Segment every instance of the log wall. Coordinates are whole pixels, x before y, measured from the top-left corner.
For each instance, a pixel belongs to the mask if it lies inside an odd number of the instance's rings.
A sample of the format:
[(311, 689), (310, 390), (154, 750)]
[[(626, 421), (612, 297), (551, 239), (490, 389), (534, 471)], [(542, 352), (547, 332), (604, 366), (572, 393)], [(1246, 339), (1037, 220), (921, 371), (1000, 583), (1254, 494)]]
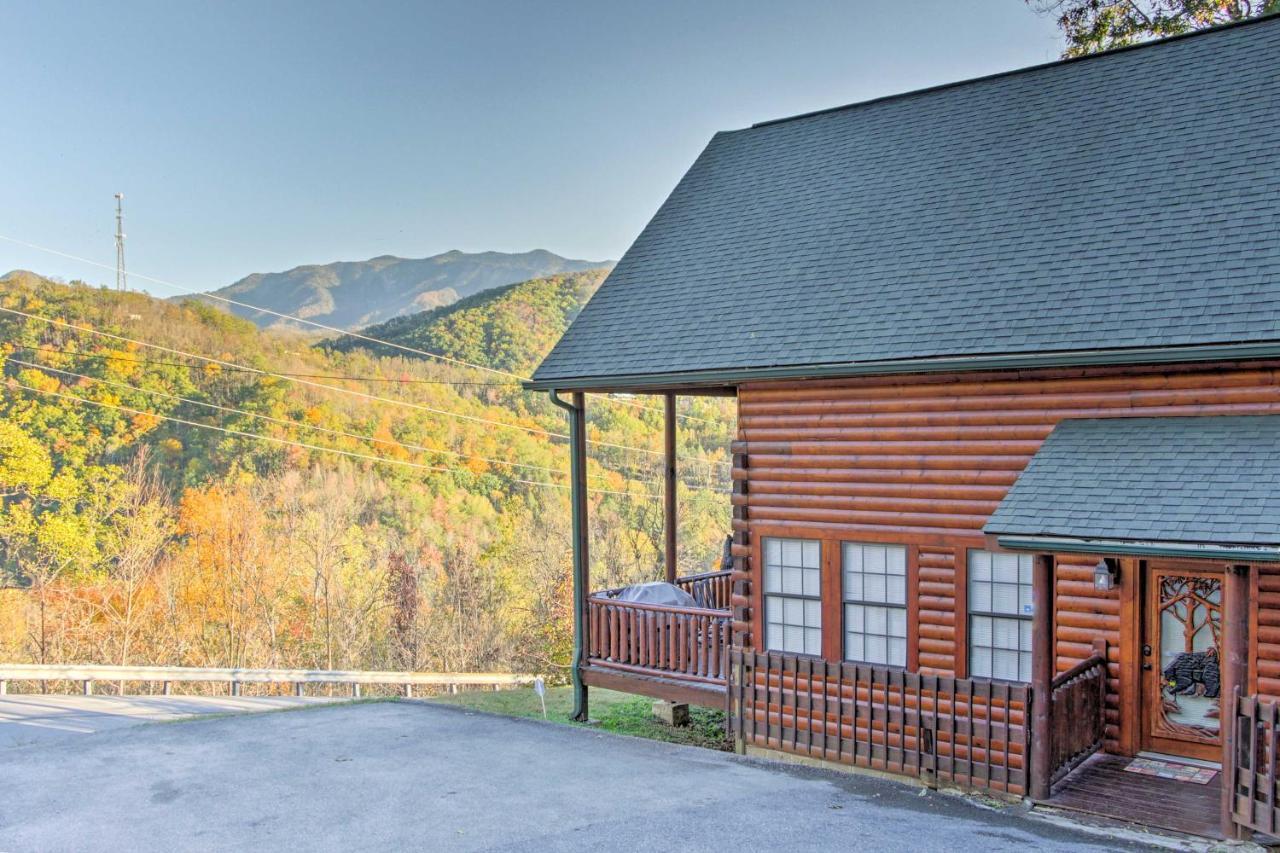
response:
[[(988, 547), (981, 526), (1057, 422), (1067, 418), (1280, 414), (1280, 362), (943, 374), (747, 384), (739, 388), (739, 439), (734, 448), (734, 585), (735, 645), (755, 650), (760, 591), (754, 581), (762, 536), (818, 538), (830, 552), (843, 540), (908, 544), (918, 580), (910, 597), (909, 667), (929, 675), (967, 678), (966, 549)], [(1136, 740), (1135, 699), (1122, 688), (1135, 671), (1132, 631), (1121, 626), (1134, 624), (1136, 561), (1131, 562), (1117, 589), (1101, 594), (1092, 587), (1093, 556), (1056, 555), (1055, 670), (1061, 673), (1090, 657), (1094, 637), (1108, 641), (1107, 744), (1111, 751), (1131, 751)], [(1264, 568), (1257, 572), (1250, 634), (1253, 650), (1252, 683), (1263, 696), (1280, 696), (1280, 575)], [(839, 606), (828, 607), (826, 634), (839, 633)], [(824, 656), (834, 663), (841, 644), (829, 636)]]

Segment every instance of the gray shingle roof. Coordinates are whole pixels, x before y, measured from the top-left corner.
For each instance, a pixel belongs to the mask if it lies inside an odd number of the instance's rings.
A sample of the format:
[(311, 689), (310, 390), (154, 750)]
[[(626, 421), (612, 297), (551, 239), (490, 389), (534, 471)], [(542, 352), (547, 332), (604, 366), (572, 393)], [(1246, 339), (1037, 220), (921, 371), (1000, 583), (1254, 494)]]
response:
[(855, 363), (879, 360), (1280, 340), (1280, 59), (1280, 17), (1153, 44), (853, 106), (716, 135), (537, 372), (535, 380)]
[(1054, 536), (1089, 539), (1255, 545), (1280, 545), (1280, 416), (1219, 416), (1209, 417), (1131, 418), (1062, 421), (1052, 432), (985, 525), (984, 532), (997, 535)]

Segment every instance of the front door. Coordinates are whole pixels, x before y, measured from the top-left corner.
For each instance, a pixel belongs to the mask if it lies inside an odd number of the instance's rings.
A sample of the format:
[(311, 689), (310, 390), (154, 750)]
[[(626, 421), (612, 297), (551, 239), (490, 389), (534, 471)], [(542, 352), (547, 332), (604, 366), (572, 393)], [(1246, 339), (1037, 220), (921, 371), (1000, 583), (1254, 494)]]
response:
[(1143, 750), (1210, 760), (1220, 760), (1221, 692), (1219, 660), (1221, 645), (1222, 605), (1222, 573), (1157, 564), (1147, 565), (1145, 581), (1144, 632), (1142, 651), (1143, 701)]

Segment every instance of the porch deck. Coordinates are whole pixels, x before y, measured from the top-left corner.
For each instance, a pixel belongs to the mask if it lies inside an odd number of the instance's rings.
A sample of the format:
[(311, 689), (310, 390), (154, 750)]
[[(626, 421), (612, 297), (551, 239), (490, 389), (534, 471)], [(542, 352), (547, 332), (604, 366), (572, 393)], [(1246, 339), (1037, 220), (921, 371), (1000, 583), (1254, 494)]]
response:
[(1220, 804), (1222, 773), (1204, 785), (1126, 772), (1124, 768), (1132, 761), (1130, 757), (1096, 753), (1056, 785), (1045, 805), (1187, 834), (1218, 839), (1221, 833)]
[(585, 684), (674, 701), (724, 709), (727, 699), (728, 656), (731, 614), (729, 609), (730, 583), (728, 570), (677, 578), (675, 584), (691, 594), (698, 607), (677, 607), (618, 601), (614, 589), (593, 593), (587, 601), (588, 639), (582, 675)]

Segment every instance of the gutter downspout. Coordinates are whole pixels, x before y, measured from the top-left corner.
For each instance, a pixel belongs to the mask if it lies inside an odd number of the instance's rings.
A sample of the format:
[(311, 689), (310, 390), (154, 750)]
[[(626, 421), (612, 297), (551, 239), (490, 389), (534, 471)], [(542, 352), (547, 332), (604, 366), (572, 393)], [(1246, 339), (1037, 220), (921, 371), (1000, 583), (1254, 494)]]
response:
[(587, 687), (582, 678), (582, 668), (585, 663), (587, 601), (589, 578), (589, 561), (587, 531), (586, 459), (585, 454), (585, 398), (582, 392), (573, 392), (571, 404), (562, 400), (553, 388), (548, 393), (551, 402), (569, 414), (570, 430), (573, 580), (574, 639), (571, 677), (574, 697), (573, 720), (585, 723), (589, 719)]

